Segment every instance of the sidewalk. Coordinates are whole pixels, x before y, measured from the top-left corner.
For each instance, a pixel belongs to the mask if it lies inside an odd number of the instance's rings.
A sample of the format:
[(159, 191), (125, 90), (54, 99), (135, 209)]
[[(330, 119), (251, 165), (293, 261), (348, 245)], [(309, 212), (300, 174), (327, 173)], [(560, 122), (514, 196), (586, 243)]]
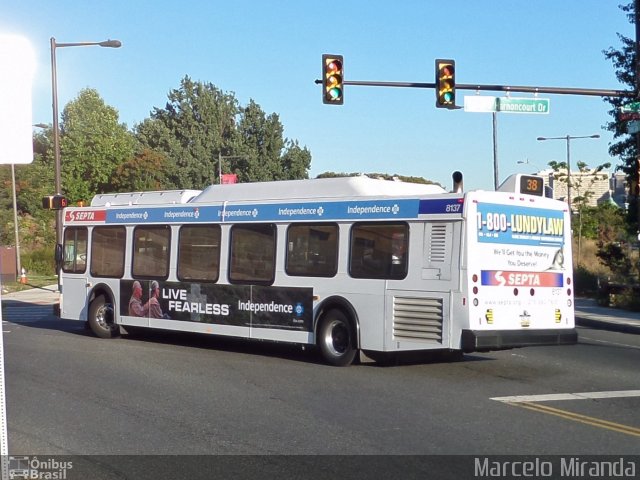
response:
[[(624, 310), (599, 306), (595, 300), (580, 298), (575, 298), (575, 309), (576, 325), (581, 326), (586, 326), (630, 333), (640, 334), (640, 312), (632, 312)], [(2, 294), (2, 301), (17, 301), (27, 303), (45, 304), (55, 305), (59, 300), (59, 294), (56, 284), (45, 287), (39, 287), (7, 294)]]
[(640, 334), (640, 312), (634, 312), (613, 308), (599, 306), (595, 300), (582, 298), (575, 298), (575, 309), (576, 325), (581, 326), (586, 326), (618, 331), (629, 333)]
[(36, 287), (16, 292), (8, 293), (2, 293), (2, 301), (15, 301), (27, 303), (44, 304), (49, 304), (53, 305), (59, 301), (59, 293), (57, 290), (58, 286), (55, 284), (43, 287)]

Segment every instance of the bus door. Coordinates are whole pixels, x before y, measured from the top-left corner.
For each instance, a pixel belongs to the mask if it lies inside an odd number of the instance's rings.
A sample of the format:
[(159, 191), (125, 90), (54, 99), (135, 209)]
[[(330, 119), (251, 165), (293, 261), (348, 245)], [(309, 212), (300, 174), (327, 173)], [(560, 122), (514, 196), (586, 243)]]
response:
[(86, 227), (68, 227), (64, 230), (62, 253), (62, 263), (60, 272), (62, 293), (61, 300), (61, 318), (78, 319), (87, 319), (87, 301), (89, 280), (87, 276), (87, 259), (88, 231)]

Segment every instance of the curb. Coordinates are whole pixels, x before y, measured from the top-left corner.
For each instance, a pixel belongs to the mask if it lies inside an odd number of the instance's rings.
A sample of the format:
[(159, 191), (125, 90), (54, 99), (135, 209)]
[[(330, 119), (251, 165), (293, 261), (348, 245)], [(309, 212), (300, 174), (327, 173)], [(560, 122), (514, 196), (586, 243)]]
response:
[(638, 334), (640, 335), (640, 324), (637, 324), (625, 322), (616, 322), (600, 320), (580, 316), (576, 312), (575, 321), (577, 326), (585, 326), (600, 329), (625, 333)]

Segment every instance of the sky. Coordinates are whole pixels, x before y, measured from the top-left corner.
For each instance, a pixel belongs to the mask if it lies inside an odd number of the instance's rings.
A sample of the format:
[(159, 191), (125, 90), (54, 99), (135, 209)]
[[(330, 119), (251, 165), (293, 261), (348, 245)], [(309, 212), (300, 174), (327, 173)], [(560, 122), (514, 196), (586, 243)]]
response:
[[(185, 75), (233, 93), (243, 106), (253, 99), (267, 114), (278, 113), (287, 137), (308, 148), (312, 155), (310, 177), (326, 172), (372, 172), (424, 177), (451, 189), (451, 172), (462, 171), (465, 189), (494, 189), (494, 152), (492, 114), (436, 108), (433, 89), (345, 86), (343, 106), (323, 105), (321, 87), (313, 82), (321, 77), (322, 53), (343, 54), (346, 81), (433, 82), (436, 58), (455, 59), (457, 83), (612, 89), (623, 89), (602, 50), (621, 47), (617, 33), (633, 38), (634, 29), (618, 6), (626, 0), (393, 0), (341, 0), (336, 2), (297, 0), (112, 0), (105, 2), (62, 0), (0, 0), (0, 33), (22, 35), (30, 41), (38, 59), (33, 91), (33, 123), (52, 123), (51, 65), (50, 39), (63, 43), (116, 39), (122, 41), (122, 48), (78, 47), (56, 49), (59, 111), (84, 88), (95, 88), (106, 103), (118, 110), (120, 121), (131, 128), (149, 117), (154, 108), (164, 108), (170, 90), (177, 89)], [(528, 173), (546, 167), (549, 161), (566, 161), (566, 141), (536, 141), (537, 137), (602, 135), (600, 139), (577, 139), (570, 142), (572, 166), (580, 160), (593, 167), (609, 161), (616, 166), (621, 162), (607, 153), (614, 137), (602, 127), (610, 120), (609, 105), (599, 97), (539, 94), (539, 98), (550, 98), (550, 113), (545, 115), (497, 113), (496, 145), (499, 181), (514, 173)], [(458, 89), (456, 102), (462, 106), (466, 95), (504, 96), (504, 92), (477, 92)], [(533, 97), (529, 94), (512, 93), (512, 97)]]

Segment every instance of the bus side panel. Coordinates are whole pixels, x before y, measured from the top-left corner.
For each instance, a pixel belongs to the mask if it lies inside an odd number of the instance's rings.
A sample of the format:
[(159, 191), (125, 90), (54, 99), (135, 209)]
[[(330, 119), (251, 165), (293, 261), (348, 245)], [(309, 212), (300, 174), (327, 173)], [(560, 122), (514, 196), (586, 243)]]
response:
[(385, 308), (385, 351), (402, 351), (456, 348), (459, 336), (454, 339), (451, 334), (455, 327), (457, 320), (452, 314), (451, 302), (460, 292), (460, 256), (462, 229), (462, 222), (458, 220), (429, 219), (411, 224), (408, 273), (406, 278), (401, 280), (389, 280), (387, 284)]
[(388, 326), (385, 335), (385, 351), (411, 351), (449, 348), (450, 341), (450, 293), (445, 291), (422, 291), (388, 290), (386, 295)]

